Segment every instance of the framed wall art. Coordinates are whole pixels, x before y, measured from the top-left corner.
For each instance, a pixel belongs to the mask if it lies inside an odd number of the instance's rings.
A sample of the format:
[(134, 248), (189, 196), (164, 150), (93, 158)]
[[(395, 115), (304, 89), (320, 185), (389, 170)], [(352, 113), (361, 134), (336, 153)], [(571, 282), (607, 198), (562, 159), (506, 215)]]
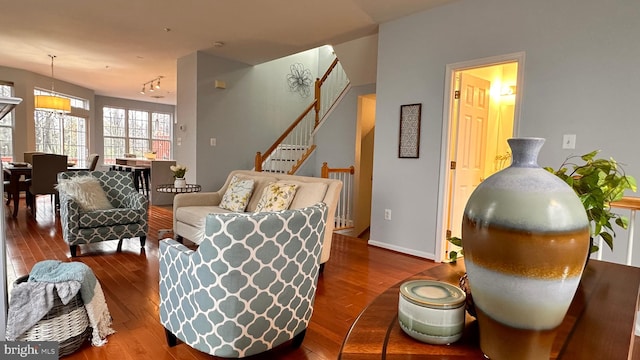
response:
[(420, 134), (421, 110), (421, 104), (409, 104), (407, 105), (401, 105), (400, 110), (399, 146), (398, 158), (419, 158)]

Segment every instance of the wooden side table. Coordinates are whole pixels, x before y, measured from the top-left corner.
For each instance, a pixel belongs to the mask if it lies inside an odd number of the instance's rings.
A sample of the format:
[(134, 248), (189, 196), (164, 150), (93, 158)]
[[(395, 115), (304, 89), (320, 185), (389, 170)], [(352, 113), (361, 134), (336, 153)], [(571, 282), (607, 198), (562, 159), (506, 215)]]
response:
[[(173, 194), (186, 193), (201, 192), (201, 185), (195, 184), (186, 184), (186, 187), (175, 187), (174, 184), (161, 184), (156, 187), (156, 192), (163, 193), (171, 193)], [(158, 229), (158, 238), (161, 238), (167, 233), (173, 232), (173, 229)]]
[[(559, 328), (552, 350), (551, 359), (569, 359), (573, 360), (592, 359), (631, 359), (633, 355), (635, 319), (638, 306), (638, 291), (640, 287), (640, 268), (621, 265), (590, 259), (586, 268), (575, 296), (566, 316)], [(354, 322), (341, 347), (339, 360), (410, 359), (485, 359), (479, 346), (479, 331), (476, 320), (467, 315), (466, 329), (461, 340), (450, 345), (432, 345), (420, 342), (411, 338), (402, 331), (397, 321), (399, 291), (402, 281), (381, 294), (366, 307)], [(465, 271), (463, 261), (459, 260), (454, 264), (442, 264), (406, 279), (426, 279), (439, 280), (455, 284)]]

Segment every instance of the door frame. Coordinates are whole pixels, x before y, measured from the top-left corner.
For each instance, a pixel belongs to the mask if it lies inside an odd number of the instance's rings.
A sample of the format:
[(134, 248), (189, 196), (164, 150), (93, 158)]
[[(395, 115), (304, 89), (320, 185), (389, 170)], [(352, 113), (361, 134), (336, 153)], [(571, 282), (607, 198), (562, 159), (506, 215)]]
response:
[(438, 193), (438, 201), (436, 225), (435, 262), (441, 262), (446, 261), (446, 234), (447, 226), (446, 221), (450, 207), (449, 188), (451, 177), (450, 162), (454, 159), (450, 159), (450, 151), (452, 131), (451, 120), (452, 109), (454, 101), (455, 72), (507, 63), (516, 62), (518, 67), (517, 72), (517, 82), (518, 90), (515, 96), (513, 132), (515, 137), (519, 132), (519, 128), (521, 112), (521, 100), (523, 95), (525, 52), (513, 53), (448, 64), (447, 63), (445, 77), (442, 127), (440, 155), (441, 153)]

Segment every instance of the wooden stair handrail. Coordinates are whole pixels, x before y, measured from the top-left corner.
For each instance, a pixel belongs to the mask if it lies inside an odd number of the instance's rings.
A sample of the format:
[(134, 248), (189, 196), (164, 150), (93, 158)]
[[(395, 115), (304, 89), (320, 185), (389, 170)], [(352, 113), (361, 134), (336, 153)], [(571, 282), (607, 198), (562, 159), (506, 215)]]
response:
[(339, 61), (336, 57), (325, 73), (322, 78), (316, 79), (314, 86), (315, 104), (315, 118), (314, 127), (318, 126), (320, 122), (321, 90), (322, 85), (326, 80), (333, 70), (337, 65)]
[(353, 165), (348, 168), (329, 168), (327, 162), (323, 162), (323, 164), (321, 170), (321, 177), (324, 178), (329, 178), (329, 173), (333, 172), (334, 173), (349, 173), (353, 175), (355, 171), (355, 169)]
[(611, 202), (609, 206), (613, 207), (631, 210), (640, 210), (640, 197), (623, 196), (620, 200)]
[[(303, 112), (283, 133), (271, 146), (268, 150), (263, 153), (257, 151), (255, 158), (255, 171), (262, 172), (262, 164), (294, 130), (309, 113), (311, 110), (315, 110), (314, 128), (311, 134), (314, 134), (320, 122), (321, 104), (321, 86), (327, 79), (333, 70), (339, 63), (339, 59), (336, 57), (321, 78), (317, 78), (314, 85), (314, 100)], [(313, 151), (316, 147), (312, 145), (297, 163), (289, 173), (294, 173), (301, 165), (304, 161)]]
[(315, 150), (316, 146), (315, 144), (312, 144), (303, 155), (296, 163), (288, 173), (288, 174), (293, 175), (301, 166), (310, 155)]
[[(623, 209), (630, 210), (629, 224), (628, 229), (628, 240), (627, 244), (626, 265), (632, 265), (633, 253), (633, 246), (636, 211), (640, 210), (640, 197), (623, 196), (620, 200), (614, 201), (609, 204), (612, 207)], [(599, 261), (602, 257), (602, 250), (599, 250), (597, 258)], [(599, 246), (602, 247), (602, 241), (600, 238), (600, 242)]]
[(339, 61), (338, 58), (336, 58), (329, 67), (321, 79), (319, 80), (320, 84), (324, 83), (332, 71), (337, 65)]
[(262, 164), (263, 160), (269, 157), (277, 148), (282, 142), (296, 127), (306, 116), (315, 106), (316, 101), (312, 102), (303, 112), (285, 131), (272, 145), (264, 154), (257, 152), (256, 156), (255, 171), (262, 171)]

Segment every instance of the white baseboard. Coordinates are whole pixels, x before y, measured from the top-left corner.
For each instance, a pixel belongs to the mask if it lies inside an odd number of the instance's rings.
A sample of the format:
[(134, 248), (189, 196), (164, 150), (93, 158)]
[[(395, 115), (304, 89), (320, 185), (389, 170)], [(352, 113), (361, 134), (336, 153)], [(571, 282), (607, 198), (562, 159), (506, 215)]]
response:
[(410, 255), (431, 260), (435, 260), (435, 254), (433, 253), (423, 252), (398, 246), (393, 245), (386, 243), (373, 240), (369, 240), (368, 243), (370, 245), (383, 248)]

